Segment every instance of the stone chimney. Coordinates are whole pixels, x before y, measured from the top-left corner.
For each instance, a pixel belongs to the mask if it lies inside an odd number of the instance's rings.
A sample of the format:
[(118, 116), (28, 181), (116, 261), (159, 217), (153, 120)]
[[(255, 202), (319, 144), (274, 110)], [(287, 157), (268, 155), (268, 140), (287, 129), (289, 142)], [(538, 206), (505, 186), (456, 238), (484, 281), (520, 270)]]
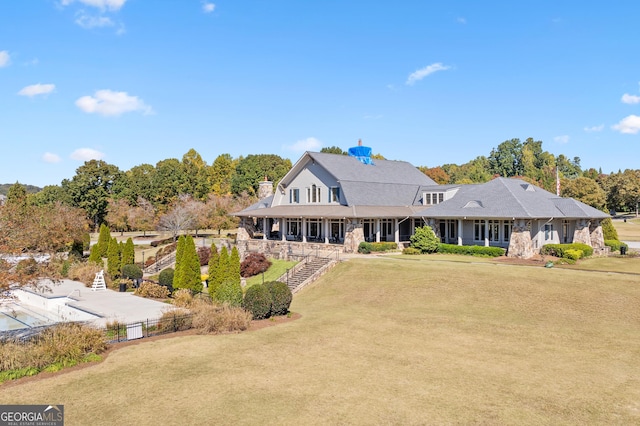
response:
[(259, 182), (258, 194), (258, 198), (261, 200), (270, 196), (273, 195), (273, 182), (268, 180), (267, 176), (265, 176), (264, 181)]

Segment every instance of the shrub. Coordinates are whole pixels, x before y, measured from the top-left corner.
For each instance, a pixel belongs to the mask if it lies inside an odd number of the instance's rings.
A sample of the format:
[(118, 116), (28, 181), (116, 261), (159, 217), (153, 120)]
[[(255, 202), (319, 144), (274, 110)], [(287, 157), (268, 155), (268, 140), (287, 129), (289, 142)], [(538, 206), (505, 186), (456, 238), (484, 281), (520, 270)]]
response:
[(199, 260), (200, 266), (203, 266), (208, 265), (209, 260), (211, 255), (211, 251), (210, 247), (198, 247), (197, 252), (197, 253)]
[(193, 327), (197, 329), (201, 333), (211, 334), (226, 333), (247, 330), (250, 324), (252, 316), (251, 313), (239, 307), (233, 307), (227, 304), (219, 305), (203, 302), (199, 302), (194, 304), (191, 310), (193, 314)]
[(241, 263), (240, 266), (240, 273), (242, 277), (246, 278), (257, 275), (268, 270), (271, 265), (271, 261), (267, 259), (265, 255), (261, 253), (249, 253)]
[(168, 268), (161, 271), (158, 277), (158, 281), (160, 285), (167, 287), (167, 288), (171, 294), (173, 291), (173, 280), (175, 271), (171, 268)]
[(612, 252), (619, 251), (622, 246), (623, 246), (628, 249), (628, 245), (625, 243), (618, 240), (605, 240), (604, 242), (605, 246), (611, 247), (610, 248)]
[(577, 243), (572, 243), (570, 244), (548, 244), (544, 245), (541, 249), (541, 254), (546, 255), (550, 255), (561, 258), (565, 257), (565, 250), (579, 250), (583, 252), (583, 257), (590, 257), (593, 253), (593, 248), (587, 244)]
[(187, 308), (192, 305), (194, 299), (192, 294), (190, 290), (186, 289), (179, 289), (174, 292), (172, 296), (174, 305), (180, 307)]
[(416, 228), (414, 234), (410, 238), (411, 243), (411, 247), (418, 249), (422, 253), (435, 253), (438, 249), (439, 240), (430, 226), (424, 226)]
[(251, 313), (253, 319), (261, 319), (268, 318), (270, 315), (272, 307), (272, 299), (269, 291), (263, 284), (255, 284), (247, 289), (243, 300), (242, 307)]
[(498, 257), (504, 255), (505, 249), (499, 247), (471, 246), (460, 246), (453, 244), (449, 244), (439, 243), (437, 248), (438, 253), (455, 254), (467, 255), (481, 257)]
[(100, 272), (104, 268), (92, 262), (88, 262), (86, 263), (75, 263), (71, 265), (68, 271), (68, 278), (75, 281), (79, 281), (85, 284), (85, 286), (90, 287), (93, 283), (96, 273)]
[(220, 303), (227, 303), (232, 306), (241, 306), (243, 298), (243, 294), (241, 284), (234, 280), (226, 280), (217, 286), (212, 296), (213, 300), (214, 300)]
[(617, 231), (613, 225), (612, 219), (610, 218), (605, 218), (601, 223), (603, 234), (605, 240), (617, 240), (619, 239)]
[(367, 254), (371, 252), (383, 252), (397, 249), (397, 244), (394, 242), (361, 242), (358, 248), (358, 252), (361, 253)]
[(584, 253), (580, 250), (572, 249), (568, 249), (564, 251), (563, 259), (567, 259), (574, 260), (574, 261), (578, 260), (582, 258)]
[(271, 281), (264, 284), (271, 296), (272, 302), (271, 315), (286, 315), (291, 304), (293, 295), (287, 284), (279, 281)]
[(406, 255), (416, 255), (421, 254), (421, 251), (416, 248), (412, 247), (407, 247), (403, 249), (402, 253)]
[(158, 331), (163, 332), (173, 332), (187, 330), (193, 327), (193, 316), (187, 309), (173, 309), (163, 313), (158, 322)]
[(144, 281), (135, 291), (134, 294), (142, 297), (149, 298), (154, 298), (163, 299), (168, 297), (169, 293), (168, 289), (164, 286), (154, 283), (148, 281)]
[(86, 359), (89, 354), (98, 354), (106, 349), (106, 343), (102, 331), (98, 329), (77, 323), (63, 323), (46, 329), (37, 336), (27, 343), (7, 342), (0, 342), (0, 372), (4, 372), (0, 378), (0, 382), (7, 379), (12, 379), (35, 374), (57, 363), (59, 369), (63, 366), (73, 365)]
[(138, 265), (132, 264), (127, 264), (122, 267), (122, 276), (123, 278), (132, 279), (140, 279), (143, 277), (143, 273), (141, 269)]

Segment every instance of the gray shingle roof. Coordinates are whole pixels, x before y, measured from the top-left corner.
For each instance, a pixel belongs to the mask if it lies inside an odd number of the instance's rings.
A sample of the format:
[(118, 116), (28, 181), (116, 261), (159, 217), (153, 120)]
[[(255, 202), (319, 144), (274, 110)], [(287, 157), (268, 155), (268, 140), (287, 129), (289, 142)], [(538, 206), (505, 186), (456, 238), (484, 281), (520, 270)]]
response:
[(442, 203), (430, 207), (418, 213), (417, 216), (427, 217), (470, 218), (570, 218), (605, 218), (610, 216), (575, 199), (562, 198), (519, 179), (497, 178), (484, 184), (462, 185), (454, 197)]

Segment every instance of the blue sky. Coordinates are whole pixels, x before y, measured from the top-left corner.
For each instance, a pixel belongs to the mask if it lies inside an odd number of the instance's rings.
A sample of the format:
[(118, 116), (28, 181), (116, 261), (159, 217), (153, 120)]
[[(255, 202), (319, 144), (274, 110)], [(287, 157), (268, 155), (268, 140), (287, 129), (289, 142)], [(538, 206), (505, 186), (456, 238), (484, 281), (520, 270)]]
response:
[(544, 150), (581, 159), (582, 168), (602, 168), (603, 172), (640, 168), (640, 60), (638, 53), (640, 3), (636, 1), (593, 2), (407, 1), (386, 2), (330, 0), (317, 1), (185, 0), (3, 0), (0, 11), (0, 183), (59, 184), (87, 160), (97, 157), (126, 171), (136, 165), (178, 158), (194, 147), (210, 165), (219, 154), (244, 155), (270, 152), (295, 161), (302, 152), (333, 145), (346, 149), (361, 140), (386, 158), (409, 161), (417, 167), (466, 162), (513, 138), (542, 140)]

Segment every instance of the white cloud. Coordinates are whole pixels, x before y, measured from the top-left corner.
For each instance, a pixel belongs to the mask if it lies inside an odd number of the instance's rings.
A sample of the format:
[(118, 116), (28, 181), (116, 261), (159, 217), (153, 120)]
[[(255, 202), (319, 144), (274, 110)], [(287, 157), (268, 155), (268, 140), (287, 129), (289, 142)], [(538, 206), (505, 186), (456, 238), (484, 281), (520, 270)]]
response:
[(125, 92), (116, 92), (109, 90), (97, 90), (93, 96), (84, 96), (76, 100), (75, 104), (83, 111), (87, 113), (94, 113), (106, 116), (118, 116), (124, 113), (139, 111), (146, 115), (153, 114), (153, 109), (136, 96), (130, 96)]
[(61, 158), (56, 154), (48, 152), (46, 152), (42, 157), (43, 161), (47, 162), (48, 163), (57, 163), (61, 161)]
[(80, 161), (99, 160), (104, 159), (105, 154), (99, 151), (89, 148), (80, 148), (71, 153), (70, 158), (74, 160)]
[(83, 13), (81, 13), (75, 21), (76, 24), (83, 28), (88, 29), (99, 27), (109, 27), (114, 26), (114, 22), (108, 17), (104, 16), (93, 16)]
[(7, 66), (10, 64), (10, 56), (8, 51), (4, 50), (2, 51), (0, 51), (0, 68)]
[(554, 137), (554, 141), (558, 143), (565, 144), (569, 142), (570, 137), (567, 135), (560, 135), (562, 136), (558, 136)]
[(612, 129), (624, 134), (637, 134), (640, 130), (640, 116), (634, 115), (629, 115), (623, 119), (617, 124), (612, 126)]
[(585, 127), (584, 130), (586, 132), (599, 132), (603, 130), (604, 128), (604, 124), (602, 124), (597, 126)]
[(628, 104), (636, 104), (640, 103), (640, 96), (638, 96), (627, 94), (626, 93), (622, 96), (621, 100), (623, 103)]
[(438, 71), (442, 71), (447, 70), (451, 68), (450, 66), (446, 66), (441, 63), (434, 63), (416, 71), (410, 74), (406, 82), (407, 85), (412, 85), (416, 82), (421, 80), (429, 75)]
[(297, 152), (314, 151), (318, 151), (322, 148), (322, 143), (317, 139), (313, 137), (310, 137), (305, 139), (297, 141), (292, 145), (284, 146), (285, 149)]
[(204, 2), (203, 1), (202, 8), (203, 12), (206, 13), (210, 13), (214, 11), (216, 6), (215, 5), (214, 3)]
[(38, 95), (45, 95), (50, 93), (55, 90), (55, 84), (43, 84), (37, 83), (39, 84), (30, 85), (25, 87), (18, 92), (18, 95), (27, 96), (32, 97)]
[[(108, 9), (114, 11), (118, 10), (125, 4), (127, 0), (78, 0), (77, 1), (81, 3), (90, 6), (98, 8), (102, 10)], [(76, 0), (62, 0), (61, 3), (64, 7), (72, 3)]]

